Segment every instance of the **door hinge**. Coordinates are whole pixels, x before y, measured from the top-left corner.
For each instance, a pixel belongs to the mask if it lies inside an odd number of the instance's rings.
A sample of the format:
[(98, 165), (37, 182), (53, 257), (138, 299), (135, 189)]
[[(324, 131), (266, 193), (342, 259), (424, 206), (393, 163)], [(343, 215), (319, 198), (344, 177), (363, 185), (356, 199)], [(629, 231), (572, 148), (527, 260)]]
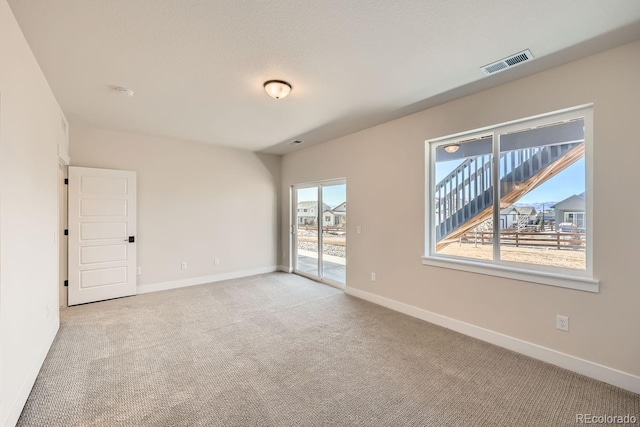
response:
[(68, 280), (65, 280), (64, 282), (64, 286), (67, 287), (68, 287)]
[(67, 185), (68, 185), (69, 181), (68, 183), (68, 178), (65, 178), (64, 180), (64, 184)]
[(68, 236), (69, 232), (68, 229), (65, 229), (64, 231), (64, 235), (67, 236)]

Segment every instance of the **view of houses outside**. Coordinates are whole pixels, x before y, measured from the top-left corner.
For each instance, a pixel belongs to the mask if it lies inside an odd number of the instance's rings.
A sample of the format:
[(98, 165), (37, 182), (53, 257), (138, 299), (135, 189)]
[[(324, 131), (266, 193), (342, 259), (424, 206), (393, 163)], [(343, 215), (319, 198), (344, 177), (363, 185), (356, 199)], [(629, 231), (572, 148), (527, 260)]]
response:
[[(346, 258), (346, 203), (343, 203), (344, 207), (342, 212), (337, 212), (330, 208), (323, 211), (323, 225), (322, 229), (323, 245), (323, 254), (342, 258)], [(305, 222), (305, 218), (298, 216), (298, 248), (305, 251), (314, 252), (318, 253), (318, 229), (316, 221)], [(301, 208), (300, 202), (298, 210)]]

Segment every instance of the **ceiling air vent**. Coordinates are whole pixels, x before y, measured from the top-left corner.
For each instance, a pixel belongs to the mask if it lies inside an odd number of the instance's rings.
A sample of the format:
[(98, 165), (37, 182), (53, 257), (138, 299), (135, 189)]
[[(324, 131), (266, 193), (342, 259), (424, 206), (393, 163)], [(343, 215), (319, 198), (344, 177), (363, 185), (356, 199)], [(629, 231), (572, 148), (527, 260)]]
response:
[(484, 73), (488, 75), (496, 73), (530, 60), (534, 58), (529, 49), (524, 51), (520, 52), (503, 59), (487, 65), (480, 68)]

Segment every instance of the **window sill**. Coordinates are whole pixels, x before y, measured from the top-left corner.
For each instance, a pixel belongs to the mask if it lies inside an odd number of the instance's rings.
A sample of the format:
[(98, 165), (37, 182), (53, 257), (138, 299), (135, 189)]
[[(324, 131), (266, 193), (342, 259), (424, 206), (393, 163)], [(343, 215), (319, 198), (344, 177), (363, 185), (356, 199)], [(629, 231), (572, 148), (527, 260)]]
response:
[(597, 280), (585, 277), (577, 277), (540, 271), (528, 270), (501, 265), (489, 265), (471, 260), (466, 260), (435, 257), (425, 257), (421, 257), (424, 265), (446, 268), (487, 275), (506, 278), (523, 281), (590, 292), (599, 293), (599, 281)]

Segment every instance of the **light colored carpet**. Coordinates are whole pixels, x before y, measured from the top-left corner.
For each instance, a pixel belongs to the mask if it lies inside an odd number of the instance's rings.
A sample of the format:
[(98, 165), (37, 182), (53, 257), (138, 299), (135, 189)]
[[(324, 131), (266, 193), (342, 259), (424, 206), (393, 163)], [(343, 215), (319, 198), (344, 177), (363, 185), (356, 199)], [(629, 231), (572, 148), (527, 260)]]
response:
[(492, 426), (547, 426), (576, 425), (576, 413), (640, 416), (640, 396), (343, 294), (338, 290), (294, 275), (275, 273), (62, 309), (60, 329), (17, 425), (22, 426)]

